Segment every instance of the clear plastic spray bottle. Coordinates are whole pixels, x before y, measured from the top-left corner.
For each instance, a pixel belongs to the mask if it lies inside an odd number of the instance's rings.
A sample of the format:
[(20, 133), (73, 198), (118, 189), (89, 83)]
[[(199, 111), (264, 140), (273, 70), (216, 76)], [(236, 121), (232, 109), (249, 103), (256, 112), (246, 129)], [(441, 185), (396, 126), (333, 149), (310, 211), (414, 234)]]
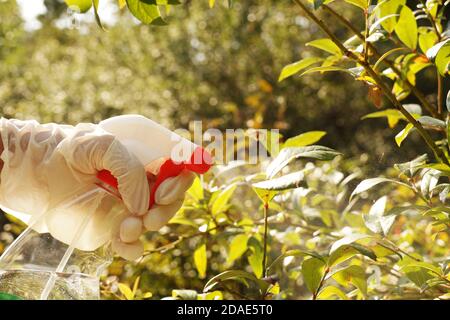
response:
[[(95, 213), (101, 211), (103, 219), (108, 219), (110, 227), (118, 224), (129, 214), (122, 202), (117, 187), (117, 181), (108, 171), (102, 170), (97, 175), (97, 182), (92, 185), (74, 186), (74, 193), (64, 201), (28, 222), (28, 227), (6, 250), (0, 258), (0, 299), (100, 299), (99, 278), (112, 260), (112, 253), (108, 239), (111, 239), (113, 230), (105, 229), (99, 232), (97, 241), (101, 244), (96, 250), (90, 251), (81, 250), (83, 239), (83, 233), (93, 221)], [(157, 159), (167, 158), (161, 167), (151, 190), (149, 208), (153, 205), (156, 189), (165, 179), (176, 176), (184, 169), (203, 174), (210, 168), (211, 158), (203, 149), (151, 120), (139, 115), (123, 115), (100, 122), (99, 126), (116, 137), (131, 152), (146, 166)], [(71, 243), (63, 243), (48, 233), (42, 231), (42, 226), (46, 220), (55, 215), (66, 215), (68, 224), (73, 213), (82, 214), (83, 219), (77, 219), (78, 224), (66, 226), (65, 230), (70, 230)]]

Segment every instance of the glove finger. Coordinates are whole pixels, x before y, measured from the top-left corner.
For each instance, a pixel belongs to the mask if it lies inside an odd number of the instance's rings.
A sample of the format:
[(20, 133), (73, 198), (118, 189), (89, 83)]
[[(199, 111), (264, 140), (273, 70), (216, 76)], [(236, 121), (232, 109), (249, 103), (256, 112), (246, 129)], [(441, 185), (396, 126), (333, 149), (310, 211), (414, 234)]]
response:
[(120, 240), (125, 243), (132, 243), (138, 240), (143, 230), (143, 223), (141, 218), (137, 217), (130, 216), (130, 217), (125, 218), (122, 222), (120, 226)]
[(144, 225), (147, 231), (156, 231), (162, 228), (176, 213), (181, 207), (183, 203), (183, 200), (178, 200), (168, 205), (156, 205), (150, 210), (148, 212), (143, 218)]
[(118, 188), (124, 203), (131, 213), (142, 215), (146, 213), (148, 209), (149, 199), (149, 188), (146, 173), (143, 166), (134, 155), (130, 154), (126, 148), (121, 143), (116, 140), (114, 140), (108, 150), (105, 154), (103, 160), (103, 169), (109, 170), (117, 179), (118, 183)]
[(166, 157), (160, 157), (162, 158), (158, 158), (152, 161), (148, 164), (145, 166), (145, 170), (155, 175), (157, 175), (159, 172), (161, 165), (162, 165), (169, 159)]
[(123, 243), (119, 238), (115, 238), (112, 242), (112, 250), (121, 257), (127, 260), (132, 261), (133, 261), (141, 257), (144, 251), (144, 249), (143, 245), (141, 241), (136, 241), (132, 243)]
[(178, 200), (184, 199), (185, 192), (189, 189), (193, 182), (195, 178), (195, 174), (187, 170), (183, 170), (178, 176), (170, 178), (161, 183), (155, 193), (155, 202), (160, 205), (168, 205)]

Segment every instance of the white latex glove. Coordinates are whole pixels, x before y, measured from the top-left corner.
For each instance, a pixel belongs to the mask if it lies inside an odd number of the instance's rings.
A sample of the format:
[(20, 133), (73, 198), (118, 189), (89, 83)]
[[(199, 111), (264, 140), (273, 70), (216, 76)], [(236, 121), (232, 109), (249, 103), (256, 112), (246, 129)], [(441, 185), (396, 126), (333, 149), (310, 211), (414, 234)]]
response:
[(178, 176), (166, 180), (160, 184), (155, 194), (155, 203), (151, 209), (144, 216), (136, 217), (129, 217), (124, 219), (120, 227), (119, 233), (115, 238), (112, 244), (113, 250), (123, 257), (129, 260), (134, 260), (142, 255), (142, 245), (138, 240), (140, 236), (144, 231), (144, 226), (147, 231), (157, 231), (169, 221), (182, 206), (186, 191), (190, 188), (195, 178), (195, 174), (184, 169)]
[[(111, 239), (117, 231), (122, 220), (131, 214), (142, 215), (147, 212), (149, 199), (149, 188), (144, 167), (127, 149), (112, 136), (93, 124), (80, 124), (75, 127), (52, 124), (39, 124), (35, 121), (6, 120), (2, 118), (0, 124), (0, 131), (4, 150), (1, 156), (3, 163), (0, 187), (0, 203), (5, 211), (15, 215), (26, 223), (32, 223), (33, 219), (46, 222), (33, 226), (38, 232), (48, 232), (57, 239), (71, 245), (81, 224), (94, 207), (95, 213), (84, 227), (75, 247), (82, 250), (94, 250)], [(96, 172), (103, 169), (109, 170), (118, 180), (118, 188), (124, 204), (128, 210), (114, 210), (111, 197), (95, 198), (95, 201), (83, 202), (65, 209), (50, 210), (62, 202), (72, 198), (76, 189), (83, 185), (91, 189), (96, 180)], [(40, 219), (41, 215), (45, 215), (44, 219)]]
[(190, 188), (195, 178), (195, 174), (187, 170), (183, 170), (178, 176), (166, 180), (157, 188), (155, 195), (155, 204), (148, 213), (146, 213), (143, 220), (145, 228), (150, 231), (157, 231), (169, 221), (181, 207), (185, 196), (186, 191)]
[[(82, 250), (94, 250), (112, 239), (113, 250), (126, 259), (133, 260), (142, 255), (143, 246), (139, 239), (144, 230), (158, 230), (171, 219), (182, 204), (185, 192), (193, 182), (195, 175), (187, 170), (178, 176), (167, 180), (160, 185), (155, 195), (155, 205), (147, 212), (149, 197), (149, 186), (144, 168), (134, 156), (110, 134), (92, 124), (80, 124), (75, 127), (65, 125), (47, 124), (40, 125), (35, 121), (6, 120), (2, 118), (0, 122), (0, 132), (4, 149), (1, 158), (4, 164), (1, 174), (0, 193), (0, 204), (5, 211), (10, 213), (27, 223), (32, 223), (33, 219), (45, 222), (33, 225), (38, 232), (49, 232), (57, 239), (69, 245), (76, 239), (75, 247)], [(124, 203), (128, 210), (117, 210), (111, 197), (95, 198), (64, 209), (48, 210), (74, 197), (74, 189), (81, 185), (85, 185), (87, 190), (91, 190), (98, 171), (103, 169), (109, 170), (118, 180), (118, 188)], [(152, 171), (157, 174), (161, 161)], [(88, 219), (84, 219), (94, 209), (95, 213)], [(76, 234), (83, 225), (81, 236)], [(46, 219), (39, 219), (44, 213)], [(79, 194), (86, 192), (82, 189)]]

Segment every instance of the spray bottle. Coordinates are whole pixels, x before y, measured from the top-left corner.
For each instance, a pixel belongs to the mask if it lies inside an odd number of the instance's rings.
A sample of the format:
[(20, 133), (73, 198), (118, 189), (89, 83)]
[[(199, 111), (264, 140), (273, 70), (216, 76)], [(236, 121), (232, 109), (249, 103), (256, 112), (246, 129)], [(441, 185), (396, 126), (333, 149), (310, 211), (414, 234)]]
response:
[[(92, 221), (94, 212), (104, 210), (104, 219), (119, 223), (126, 216), (127, 212), (121, 200), (117, 187), (117, 181), (109, 171), (103, 170), (97, 173), (97, 182), (93, 185), (76, 186), (70, 197), (39, 216), (29, 221), (27, 229), (9, 246), (0, 258), (0, 298), (37, 299), (99, 299), (99, 277), (113, 260), (109, 241), (112, 230), (103, 230), (98, 235), (98, 247), (91, 251), (81, 250), (83, 239), (83, 233)], [(113, 135), (135, 155), (145, 168), (154, 160), (165, 158), (150, 192), (149, 210), (155, 201), (155, 193), (160, 184), (168, 178), (176, 176), (184, 169), (200, 174), (205, 173), (210, 168), (212, 161), (208, 153), (195, 144), (147, 118), (139, 115), (123, 115), (100, 122), (99, 126)], [(42, 232), (41, 227), (49, 217), (75, 212), (78, 206), (84, 210), (81, 223), (71, 226), (71, 241), (67, 243), (59, 241), (49, 233)]]

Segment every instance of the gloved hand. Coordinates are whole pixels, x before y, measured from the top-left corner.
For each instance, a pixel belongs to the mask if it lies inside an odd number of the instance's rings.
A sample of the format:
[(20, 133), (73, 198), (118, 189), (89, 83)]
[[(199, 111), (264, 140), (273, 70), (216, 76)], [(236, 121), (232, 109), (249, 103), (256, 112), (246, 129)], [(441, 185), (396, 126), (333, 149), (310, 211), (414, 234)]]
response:
[[(33, 220), (45, 221), (32, 227), (40, 232), (49, 232), (57, 239), (70, 245), (76, 237), (75, 247), (82, 250), (94, 250), (112, 238), (114, 250), (123, 257), (132, 260), (142, 255), (143, 247), (138, 238), (143, 230), (143, 224), (149, 230), (156, 230), (169, 220), (181, 205), (184, 193), (193, 181), (193, 174), (183, 174), (179, 177), (170, 179), (160, 185), (155, 197), (156, 205), (147, 213), (149, 198), (149, 187), (145, 171), (142, 165), (127, 149), (110, 134), (91, 124), (80, 124), (75, 127), (55, 124), (39, 124), (35, 121), (22, 121), (1, 119), (0, 130), (4, 150), (1, 156), (3, 163), (0, 187), (0, 203), (6, 211), (31, 224)], [(72, 197), (77, 186), (84, 185), (91, 189), (96, 180), (96, 172), (103, 169), (109, 170), (118, 180), (118, 188), (124, 204), (128, 210), (116, 210), (109, 197), (82, 202), (75, 205), (55, 211), (50, 209)], [(92, 218), (85, 219), (93, 207), (95, 212)], [(81, 235), (77, 234), (80, 225), (83, 229)], [(39, 219), (44, 213), (46, 219)]]
[(184, 201), (185, 193), (191, 186), (195, 178), (195, 174), (187, 170), (183, 170), (178, 176), (165, 180), (157, 189), (155, 195), (155, 203), (151, 209), (142, 216), (130, 216), (124, 219), (120, 226), (119, 232), (114, 239), (112, 243), (113, 250), (123, 257), (129, 260), (134, 260), (142, 255), (143, 249), (141, 242), (138, 240), (143, 231), (143, 227), (148, 231), (157, 231), (169, 221), (181, 207)]

